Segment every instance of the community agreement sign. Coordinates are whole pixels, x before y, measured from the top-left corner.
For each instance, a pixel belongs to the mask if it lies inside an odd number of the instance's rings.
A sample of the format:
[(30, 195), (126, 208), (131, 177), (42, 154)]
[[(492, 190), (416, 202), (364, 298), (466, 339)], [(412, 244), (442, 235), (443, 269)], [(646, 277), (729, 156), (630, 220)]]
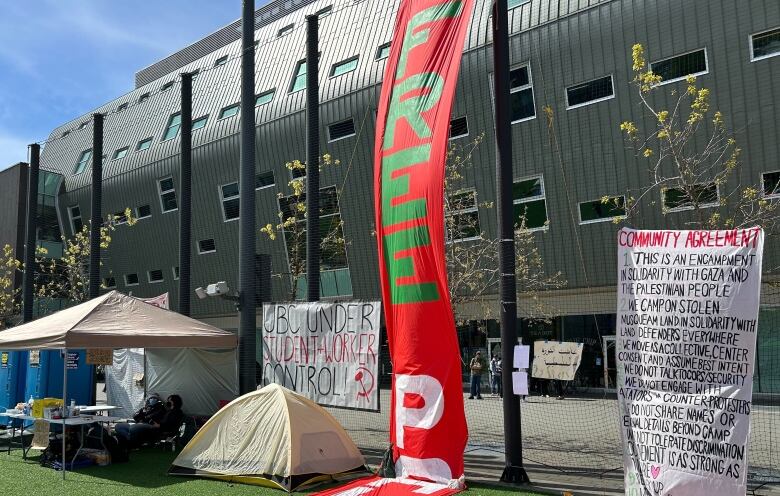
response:
[(379, 411), (378, 382), (378, 356), (380, 344), (380, 302), (339, 302), (335, 303), (285, 303), (264, 305), (263, 344), (263, 385), (275, 383), (297, 392), (322, 405)]
[(757, 228), (723, 231), (638, 231), (623, 229), (618, 232), (618, 260), (617, 381), (625, 470), (626, 495), (643, 496), (732, 496), (746, 494), (747, 455), (764, 235), (762, 230)]
[(581, 361), (583, 347), (583, 343), (565, 342), (541, 341), (534, 341), (534, 359), (532, 367), (532, 377), (537, 378), (562, 380), (565, 381), (573, 381)]

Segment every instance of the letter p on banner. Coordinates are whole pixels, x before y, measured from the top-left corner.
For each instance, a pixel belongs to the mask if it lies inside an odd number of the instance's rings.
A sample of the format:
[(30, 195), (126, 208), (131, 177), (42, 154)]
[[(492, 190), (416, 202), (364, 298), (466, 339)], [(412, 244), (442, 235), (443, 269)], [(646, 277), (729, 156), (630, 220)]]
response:
[(381, 284), (394, 377), (390, 432), (397, 474), (444, 483), (463, 476), (463, 454), (468, 437), (463, 404), (459, 349), (448, 290), (444, 246), (443, 191), (450, 116), (465, 35), (473, 9), (473, 0), (401, 0), (378, 108), (375, 148), (375, 208)]

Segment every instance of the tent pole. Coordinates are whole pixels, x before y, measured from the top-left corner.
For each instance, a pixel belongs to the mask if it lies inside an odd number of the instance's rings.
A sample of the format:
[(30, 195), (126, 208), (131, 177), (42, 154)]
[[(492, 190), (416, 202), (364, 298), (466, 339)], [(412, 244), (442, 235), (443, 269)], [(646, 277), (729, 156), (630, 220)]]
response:
[(66, 347), (64, 350), (63, 363), (63, 397), (62, 420), (62, 474), (63, 480), (65, 480), (66, 464), (66, 423), (65, 409), (67, 394), (67, 367), (68, 351)]

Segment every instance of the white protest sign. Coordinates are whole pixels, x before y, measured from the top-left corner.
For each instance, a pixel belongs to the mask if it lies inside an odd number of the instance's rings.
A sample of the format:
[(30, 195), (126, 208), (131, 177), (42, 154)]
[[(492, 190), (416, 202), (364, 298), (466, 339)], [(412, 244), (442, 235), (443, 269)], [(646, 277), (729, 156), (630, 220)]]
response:
[(526, 396), (528, 395), (528, 376), (526, 371), (512, 371), (513, 388), (513, 392), (515, 395)]
[(760, 228), (723, 231), (637, 231), (622, 228), (618, 235), (618, 253), (617, 382), (627, 495), (721, 496), (746, 494), (747, 455), (764, 235)]
[(524, 345), (516, 345), (514, 348), (513, 360), (513, 364), (514, 368), (521, 369), (528, 369), (530, 361), (530, 346)]
[(576, 372), (581, 362), (582, 352), (583, 347), (582, 343), (567, 342), (537, 341), (534, 344), (534, 358), (532, 366), (532, 377), (537, 378), (562, 380), (567, 381), (574, 380)]
[(378, 382), (378, 356), (380, 345), (380, 302), (339, 302), (319, 303), (284, 303), (264, 305), (263, 343), (263, 385), (276, 383), (301, 394), (322, 405), (345, 407), (375, 411), (379, 411)]

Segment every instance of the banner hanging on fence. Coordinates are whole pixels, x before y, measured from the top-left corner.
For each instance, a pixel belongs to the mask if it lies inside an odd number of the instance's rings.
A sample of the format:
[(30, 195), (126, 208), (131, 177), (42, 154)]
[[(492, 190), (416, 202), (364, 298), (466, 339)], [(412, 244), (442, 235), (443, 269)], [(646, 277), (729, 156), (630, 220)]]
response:
[(446, 485), (405, 478), (383, 478), (372, 476), (357, 480), (343, 486), (314, 493), (312, 496), (417, 496), (421, 495), (434, 496), (449, 496), (461, 492), (460, 488), (453, 488)]
[(532, 377), (537, 378), (562, 380), (565, 381), (573, 381), (577, 371), (581, 362), (583, 347), (583, 343), (548, 341), (534, 341), (534, 358), (532, 366)]
[(339, 302), (335, 303), (294, 303), (266, 304), (263, 308), (263, 386), (275, 383), (297, 392), (321, 405), (343, 407), (374, 411), (379, 411), (378, 358), (380, 343), (380, 317), (381, 307), (379, 302)]
[(760, 228), (723, 231), (636, 231), (622, 228), (618, 235), (618, 308), (617, 339), (618, 389), (624, 457), (626, 494), (706, 496), (745, 494), (748, 457), (748, 446), (764, 234)]
[(401, 477), (414, 476), (437, 481), (448, 481), (463, 474), (463, 454), (467, 439), (467, 428), (464, 414), (459, 351), (448, 290), (444, 246), (443, 198), (444, 170), (450, 118), (465, 34), (473, 8), (473, 0), (402, 0), (398, 12), (378, 108), (375, 148), (375, 207), (380, 275), (394, 376), (390, 428), (397, 474)]

